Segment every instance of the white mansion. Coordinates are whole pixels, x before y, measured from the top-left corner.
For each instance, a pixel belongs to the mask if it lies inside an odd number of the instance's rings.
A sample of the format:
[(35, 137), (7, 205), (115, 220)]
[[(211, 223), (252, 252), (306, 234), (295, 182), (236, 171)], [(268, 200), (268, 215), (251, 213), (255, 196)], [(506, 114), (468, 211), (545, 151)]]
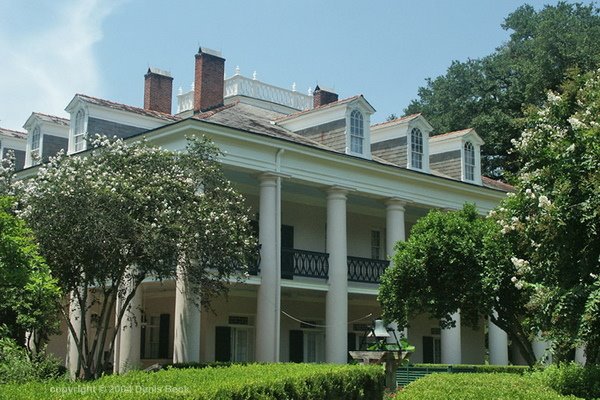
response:
[[(195, 56), (195, 85), (187, 94), (179, 89), (177, 113), (172, 115), (172, 78), (168, 72), (150, 68), (145, 76), (144, 109), (78, 94), (67, 104), (68, 120), (34, 112), (24, 125), (28, 135), (1, 130), (2, 150), (16, 141), (13, 148), (25, 150), (23, 177), (36, 173), (36, 165), (63, 147), (71, 154), (86, 150), (87, 134), (102, 133), (136, 140), (142, 136), (166, 149), (185, 150), (186, 136), (205, 133), (223, 150), (222, 165), (227, 176), (245, 197), (258, 227), (261, 257), (259, 268), (243, 283), (232, 283), (229, 299), (214, 299), (215, 313), (201, 311), (190, 304), (172, 282), (145, 281), (134, 297), (131, 313), (143, 314), (144, 323), (124, 328), (119, 334), (114, 362), (116, 371), (131, 365), (147, 366), (157, 362), (210, 361), (290, 361), (346, 363), (349, 350), (356, 349), (366, 326), (381, 314), (377, 298), (379, 279), (396, 242), (405, 240), (415, 222), (431, 209), (460, 209), (465, 202), (474, 203), (483, 215), (497, 205), (511, 187), (480, 175), (480, 138), (472, 128), (430, 137), (433, 128), (420, 113), (371, 126), (370, 120), (375, 108), (361, 95), (339, 100), (336, 93), (318, 88), (310, 95), (270, 85), (238, 74), (224, 80), (224, 59), (215, 52), (202, 48)], [(492, 364), (520, 363), (520, 357), (509, 345), (505, 332), (492, 325), (475, 330), (460, 325), (460, 315), (456, 313), (457, 327), (440, 331), (439, 322), (423, 315), (413, 320), (405, 333), (416, 348), (412, 362), (483, 364), (487, 353)], [(63, 335), (51, 338), (49, 349), (69, 362), (68, 337), (63, 323)]]

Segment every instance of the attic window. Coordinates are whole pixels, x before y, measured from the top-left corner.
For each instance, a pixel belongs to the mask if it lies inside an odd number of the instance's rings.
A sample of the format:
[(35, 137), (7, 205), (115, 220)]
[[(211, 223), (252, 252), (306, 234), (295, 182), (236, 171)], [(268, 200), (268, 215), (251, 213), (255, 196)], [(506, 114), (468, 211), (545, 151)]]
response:
[(410, 164), (411, 168), (419, 169), (423, 169), (423, 136), (421, 130), (417, 128), (413, 128), (410, 135), (411, 149), (411, 160)]
[(353, 110), (350, 116), (350, 146), (351, 152), (356, 153), (363, 154), (364, 131), (363, 116), (361, 112), (357, 110)]
[(475, 171), (475, 153), (474, 148), (471, 142), (467, 141), (464, 145), (464, 179), (470, 181), (474, 181)]
[(41, 136), (40, 129), (41, 128), (37, 127), (33, 130), (31, 141), (31, 153), (32, 165), (35, 165), (39, 163), (40, 151), (40, 146)]
[(85, 146), (86, 142), (85, 143), (84, 120), (84, 114), (83, 110), (79, 110), (76, 115), (75, 122), (73, 138), (74, 140), (74, 151), (76, 152), (80, 151), (85, 150)]

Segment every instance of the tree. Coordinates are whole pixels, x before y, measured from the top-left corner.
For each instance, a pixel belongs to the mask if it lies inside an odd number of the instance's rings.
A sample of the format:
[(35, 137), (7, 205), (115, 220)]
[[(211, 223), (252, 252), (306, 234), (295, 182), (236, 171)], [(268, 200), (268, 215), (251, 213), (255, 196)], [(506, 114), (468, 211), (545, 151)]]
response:
[(528, 5), (522, 6), (506, 17), (502, 28), (512, 31), (509, 41), (498, 48), (489, 56), (464, 62), (454, 61), (443, 76), (427, 80), (426, 86), (419, 89), (418, 96), (404, 111), (408, 114), (421, 112), (434, 127), (437, 134), (473, 126), (486, 143), (483, 149), (483, 173), (494, 178), (507, 177), (519, 170), (520, 162), (507, 151), (512, 147), (511, 140), (518, 138), (523, 128), (524, 111), (529, 105), (542, 106), (547, 90), (556, 90), (570, 70), (585, 72), (593, 70), (600, 65), (600, 14), (595, 6), (560, 2), (554, 6), (547, 5), (539, 11)]
[[(85, 378), (96, 377), (102, 372), (103, 350), (108, 344), (112, 355), (115, 335), (123, 324), (123, 316), (137, 288), (146, 277), (161, 280), (178, 278), (178, 269), (188, 284), (188, 294), (197, 302), (209, 307), (211, 297), (227, 290), (228, 278), (244, 273), (254, 246), (243, 198), (235, 192), (221, 171), (217, 158), (220, 153), (207, 139), (193, 138), (189, 140), (186, 152), (167, 151), (151, 146), (144, 140), (127, 144), (123, 141), (98, 137), (92, 142), (93, 150), (80, 155), (68, 157), (61, 153), (39, 169), (37, 178), (22, 183), (22, 212), (31, 225), (39, 241), (41, 250), (64, 293), (70, 293), (72, 303), (82, 310), (81, 329), (77, 332), (69, 319), (68, 310), (61, 310), (79, 351), (79, 361)], [(86, 324), (85, 314), (93, 304), (99, 307), (96, 330)], [(110, 316), (118, 296), (120, 304), (116, 310), (117, 328), (111, 337), (107, 337)], [(134, 291), (126, 290), (132, 284)]]
[(577, 345), (586, 345), (587, 363), (600, 363), (600, 91), (600, 71), (583, 75), (575, 75), (562, 86), (560, 94), (549, 92), (546, 106), (530, 110), (527, 121), (527, 127), (519, 139), (514, 141), (515, 154), (523, 167), (517, 175), (515, 193), (504, 201), (494, 217), (501, 226), (504, 238), (509, 241), (512, 260), (517, 269), (513, 279), (519, 287), (532, 292), (527, 306), (534, 318), (534, 322), (546, 337), (552, 340), (555, 360), (566, 360)]
[(13, 214), (14, 199), (6, 196), (0, 198), (0, 337), (8, 337), (21, 344), (26, 343), (26, 333), (30, 333), (27, 343), (30, 351), (35, 353), (47, 339), (50, 334), (57, 333), (58, 329), (57, 318), (59, 311), (60, 291), (55, 280), (51, 277), (49, 269), (44, 260), (39, 254), (39, 250), (30, 229), (26, 227), (25, 223)]
[(439, 319), (442, 327), (453, 326), (452, 314), (460, 310), (462, 323), (476, 328), (483, 317), (488, 317), (498, 326), (504, 330), (518, 347), (526, 361), (532, 366), (535, 362), (535, 356), (531, 347), (530, 336), (524, 321), (526, 299), (523, 291), (519, 291), (510, 281), (514, 268), (507, 257), (506, 242), (498, 233), (500, 229), (494, 222), (480, 216), (473, 205), (465, 205), (463, 210), (452, 212), (432, 211), (415, 224), (407, 241), (398, 243), (392, 261), (392, 267), (387, 269), (380, 284), (379, 299), (383, 309), (384, 317), (387, 321), (396, 321), (400, 328), (407, 326), (411, 317), (427, 312), (432, 318)]

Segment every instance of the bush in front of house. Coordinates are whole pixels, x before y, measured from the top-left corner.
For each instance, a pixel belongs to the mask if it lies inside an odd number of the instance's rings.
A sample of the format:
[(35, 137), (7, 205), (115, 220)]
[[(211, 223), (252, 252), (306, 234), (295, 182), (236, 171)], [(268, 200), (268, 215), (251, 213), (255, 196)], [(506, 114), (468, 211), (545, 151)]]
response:
[(452, 370), (454, 372), (463, 372), (486, 373), (502, 373), (523, 374), (526, 372), (532, 371), (532, 368), (528, 366), (514, 365), (488, 365), (466, 364), (412, 364), (407, 367), (438, 369)]
[(0, 338), (0, 384), (15, 383), (23, 383), (31, 381), (38, 381), (59, 378), (65, 374), (65, 368), (59, 364), (58, 360), (51, 356), (47, 355), (43, 352), (37, 355), (31, 355), (24, 347), (19, 345), (13, 340), (9, 338)]
[(566, 363), (558, 365), (552, 365), (540, 371), (534, 372), (532, 376), (558, 392), (567, 395), (574, 395), (580, 398), (589, 399), (596, 399), (600, 398), (600, 366), (596, 365), (584, 366), (574, 363)]
[(11, 384), (0, 387), (0, 398), (25, 399), (40, 397), (43, 393), (44, 400), (89, 398), (100, 399), (172, 399), (181, 398), (202, 400), (215, 399), (242, 399), (247, 400), (262, 399), (314, 399), (335, 400), (339, 399), (378, 400), (383, 399), (384, 375), (381, 366), (361, 366), (318, 364), (253, 364), (244, 366), (238, 365), (222, 368), (203, 368), (169, 369), (151, 373), (140, 371), (132, 371), (124, 375), (113, 375), (104, 377), (92, 382), (72, 382), (30, 383), (22, 385)]
[(443, 400), (466, 399), (484, 399), (488, 400), (499, 399), (534, 400), (544, 400), (577, 399), (573, 396), (566, 396), (559, 394), (539, 380), (527, 375), (520, 376), (512, 373), (458, 373), (454, 374), (442, 373), (434, 373), (409, 384), (393, 398), (397, 400)]

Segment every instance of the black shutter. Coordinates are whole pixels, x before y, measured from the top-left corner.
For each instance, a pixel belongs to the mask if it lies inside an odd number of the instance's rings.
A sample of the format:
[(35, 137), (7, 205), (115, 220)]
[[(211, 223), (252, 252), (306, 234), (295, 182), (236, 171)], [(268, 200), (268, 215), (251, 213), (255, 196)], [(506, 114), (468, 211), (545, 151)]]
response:
[(434, 363), (434, 354), (433, 337), (429, 336), (423, 336), (422, 340), (423, 346), (423, 363)]
[(303, 347), (303, 330), (290, 330), (289, 335), (289, 362), (301, 363), (304, 361), (303, 358), (304, 354)]
[[(356, 333), (352, 332), (348, 332), (347, 336), (348, 348), (348, 352), (357, 350), (356, 347)], [(348, 362), (352, 361), (352, 357), (348, 354)]]
[(170, 314), (160, 314), (159, 337), (159, 350), (158, 357), (165, 359), (170, 358), (168, 357), (169, 351), (169, 342), (170, 320)]
[(290, 250), (294, 248), (294, 227), (287, 225), (282, 225), (281, 228), (281, 277), (284, 279), (293, 279), (294, 271), (294, 261), (293, 252), (284, 250)]
[[(142, 359), (146, 358), (145, 351), (146, 328), (146, 324), (144, 322), (141, 326), (140, 333), (141, 331), (140, 350), (140, 358)], [(143, 317), (142, 320), (143, 322)], [(121, 328), (122, 330), (122, 325)]]
[(215, 361), (231, 361), (231, 328), (229, 327), (217, 326), (215, 329)]

